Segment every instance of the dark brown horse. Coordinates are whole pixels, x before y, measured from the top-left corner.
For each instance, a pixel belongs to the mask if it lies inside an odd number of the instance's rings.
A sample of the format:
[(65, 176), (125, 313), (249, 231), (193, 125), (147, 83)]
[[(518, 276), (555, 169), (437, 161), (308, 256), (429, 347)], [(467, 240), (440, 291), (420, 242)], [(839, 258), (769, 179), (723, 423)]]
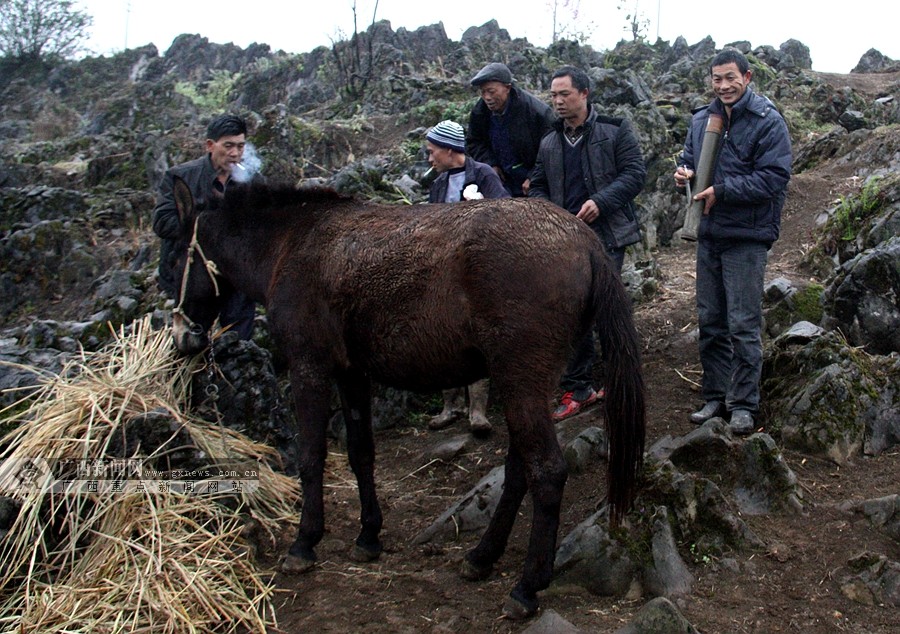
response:
[(606, 417), (609, 434), (608, 497), (614, 524), (629, 508), (643, 452), (645, 417), (638, 337), (633, 324), (629, 298), (600, 242), (585, 224), (549, 202), (533, 199), (484, 200), (446, 205), (405, 206), (366, 204), (323, 189), (306, 191), (262, 186), (230, 188), (222, 209), (195, 214), (189, 188), (178, 182), (175, 189), (182, 226), (178, 263), (183, 275), (182, 293), (172, 321), (177, 349), (188, 354), (203, 349), (220, 301), (235, 288), (265, 305), (270, 328), (281, 353), (287, 358), (299, 427), (299, 448), (303, 503), (299, 533), (282, 566), (291, 573), (310, 568), (315, 560), (314, 548), (323, 536), (323, 473), (326, 454), (326, 428), (332, 384), (338, 387), (347, 428), (348, 456), (358, 482), (362, 526), (352, 555), (367, 561), (380, 555), (382, 515), (376, 495), (370, 404), (370, 381), (410, 390), (429, 391), (464, 385), (487, 376), (505, 414), (511, 444), (506, 457), (504, 489), (488, 529), (462, 563), (464, 578), (485, 579), (504, 551), (520, 504), (529, 490), (533, 501), (531, 536), (523, 573), (504, 608), (506, 616), (524, 619), (537, 609), (537, 593), (551, 582), (566, 467), (550, 415), (550, 401), (573, 347), (592, 326), (598, 327), (606, 365)]

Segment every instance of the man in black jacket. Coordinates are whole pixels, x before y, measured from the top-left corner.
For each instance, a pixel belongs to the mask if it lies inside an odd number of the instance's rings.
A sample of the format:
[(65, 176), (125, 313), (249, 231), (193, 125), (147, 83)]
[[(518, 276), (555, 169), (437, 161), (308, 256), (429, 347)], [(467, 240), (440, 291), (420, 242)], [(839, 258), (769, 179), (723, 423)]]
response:
[(511, 72), (505, 64), (493, 62), (487, 65), (471, 80), (471, 84), (479, 88), (481, 97), (471, 111), (467, 134), (467, 152), (471, 158), (491, 166), (497, 173), (512, 196), (526, 196), (529, 188), (529, 175), (534, 165), (540, 140), (551, 127), (555, 119), (552, 109), (546, 104), (527, 92), (514, 86)]
[[(581, 69), (565, 65), (554, 73), (551, 84), (551, 101), (559, 118), (552, 131), (545, 135), (541, 141), (535, 166), (532, 172), (529, 196), (549, 199), (589, 225), (596, 233), (620, 272), (624, 261), (626, 247), (640, 241), (641, 235), (633, 201), (643, 188), (646, 172), (638, 140), (628, 120), (601, 116), (589, 102), (590, 79)], [(561, 383), (564, 394), (553, 414), (555, 421), (571, 416), (603, 397), (603, 390), (595, 391), (592, 385), (592, 370), (595, 357), (593, 334), (590, 330), (578, 346)]]
[[(153, 217), (153, 230), (162, 239), (158, 272), (160, 287), (171, 297), (177, 297), (180, 281), (173, 270), (174, 241), (180, 234), (180, 222), (174, 198), (174, 180), (176, 176), (182, 179), (190, 189), (198, 210), (215, 209), (223, 197), (226, 187), (234, 180), (245, 180), (246, 170), (241, 163), (246, 143), (246, 122), (235, 115), (225, 114), (212, 119), (207, 128), (206, 153), (203, 157), (178, 165), (167, 170), (160, 185)], [(235, 292), (222, 308), (219, 318), (221, 326), (232, 325), (242, 339), (251, 338), (255, 314), (255, 303), (243, 294)]]

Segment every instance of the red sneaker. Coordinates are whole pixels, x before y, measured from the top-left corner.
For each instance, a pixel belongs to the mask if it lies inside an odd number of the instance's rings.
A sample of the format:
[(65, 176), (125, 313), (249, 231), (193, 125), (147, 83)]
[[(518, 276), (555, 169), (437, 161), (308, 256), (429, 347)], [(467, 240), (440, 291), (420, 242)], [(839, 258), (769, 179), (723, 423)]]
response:
[(574, 399), (574, 392), (570, 391), (565, 393), (560, 400), (560, 403), (553, 412), (551, 416), (554, 421), (560, 421), (576, 414), (586, 407), (598, 401), (602, 396), (596, 391), (592, 389), (587, 398), (580, 401)]

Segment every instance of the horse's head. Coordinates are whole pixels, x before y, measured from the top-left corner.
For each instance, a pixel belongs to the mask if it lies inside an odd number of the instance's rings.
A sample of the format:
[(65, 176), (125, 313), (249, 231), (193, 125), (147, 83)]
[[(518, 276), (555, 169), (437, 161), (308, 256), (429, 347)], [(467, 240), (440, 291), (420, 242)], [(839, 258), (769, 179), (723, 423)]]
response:
[(219, 313), (222, 301), (219, 289), (220, 279), (214, 262), (208, 258), (201, 245), (202, 237), (199, 233), (200, 215), (196, 210), (190, 189), (182, 179), (176, 177), (174, 185), (174, 196), (182, 230), (175, 246), (175, 273), (180, 282), (176, 299), (177, 303), (173, 313), (173, 335), (176, 348), (183, 354), (191, 354), (201, 351), (208, 343), (208, 332)]

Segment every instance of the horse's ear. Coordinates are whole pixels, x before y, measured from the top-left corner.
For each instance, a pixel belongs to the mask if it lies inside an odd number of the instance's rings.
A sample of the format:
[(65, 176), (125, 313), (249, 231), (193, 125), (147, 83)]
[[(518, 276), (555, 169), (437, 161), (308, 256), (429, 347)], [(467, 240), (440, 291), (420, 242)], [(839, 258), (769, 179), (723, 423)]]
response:
[(180, 221), (184, 223), (187, 219), (192, 217), (194, 212), (194, 200), (191, 192), (184, 180), (176, 176), (174, 180), (173, 190), (176, 207), (178, 212)]

